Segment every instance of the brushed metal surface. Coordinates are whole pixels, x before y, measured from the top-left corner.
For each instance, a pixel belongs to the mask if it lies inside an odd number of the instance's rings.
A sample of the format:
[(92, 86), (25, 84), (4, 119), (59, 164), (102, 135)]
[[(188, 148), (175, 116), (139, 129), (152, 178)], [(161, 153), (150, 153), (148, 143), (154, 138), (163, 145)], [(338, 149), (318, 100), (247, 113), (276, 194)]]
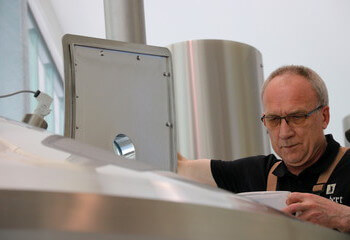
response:
[(109, 39), (127, 42), (146, 44), (145, 18), (144, 13), (144, 7), (143, 0), (104, 0), (105, 23), (106, 33), (106, 38)]
[(282, 214), (275, 210), (256, 204), (250, 200), (246, 200), (229, 192), (220, 189), (189, 181), (171, 172), (159, 172), (141, 162), (128, 160), (103, 149), (96, 148), (69, 138), (65, 138), (24, 124), (9, 120), (0, 119), (0, 189), (11, 189), (35, 191), (68, 192), (81, 192), (105, 195), (169, 201), (196, 204), (231, 209), (244, 209), (248, 211), (263, 212), (269, 214)]
[(46, 129), (47, 129), (48, 125), (44, 118), (38, 115), (34, 114), (26, 114), (23, 119), (22, 121), (30, 125), (41, 128)]
[(319, 227), (311, 224), (307, 224), (282, 216), (232, 210), (163, 201), (130, 198), (78, 193), (64, 193), (29, 191), (0, 190), (0, 238), (12, 240), (45, 239), (111, 239), (114, 235), (115, 239), (208, 239), (273, 240), (303, 240), (307, 239), (314, 240), (339, 240), (348, 239), (348, 235), (342, 234), (332, 230)]
[[(176, 166), (176, 140), (172, 69), (169, 49), (165, 48), (78, 36), (66, 35), (63, 39), (63, 44), (65, 56), (65, 136), (73, 138), (100, 148), (114, 152), (114, 139), (121, 134), (127, 136), (135, 147), (135, 159), (139, 160), (142, 155), (142, 161), (161, 170), (174, 170)], [(170, 122), (172, 127), (166, 126)]]
[(50, 240), (131, 239), (223, 239), (302, 240), (306, 239), (317, 240), (327, 239), (338, 240), (348, 239), (348, 235), (291, 218), (276, 210), (220, 189), (191, 182), (171, 172), (155, 172), (135, 161), (131, 162), (113, 155), (108, 151), (91, 147), (75, 140), (56, 135), (29, 125), (0, 117), (0, 239), (19, 240)]
[(220, 40), (192, 40), (170, 45), (169, 48), (172, 53), (175, 89), (175, 97), (178, 143), (178, 150), (186, 157), (192, 159), (205, 158), (229, 160), (259, 154), (265, 154), (270, 152), (267, 134), (259, 120), (262, 112), (260, 100), (260, 90), (263, 80), (262, 58), (260, 52), (251, 46), (237, 42)]

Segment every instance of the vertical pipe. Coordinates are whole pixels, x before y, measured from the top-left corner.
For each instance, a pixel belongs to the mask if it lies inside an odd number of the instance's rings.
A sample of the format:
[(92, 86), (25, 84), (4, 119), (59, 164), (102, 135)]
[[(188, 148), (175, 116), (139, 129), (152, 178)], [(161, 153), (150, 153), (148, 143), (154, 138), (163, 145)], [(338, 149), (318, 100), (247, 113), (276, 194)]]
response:
[(144, 7), (143, 0), (104, 0), (105, 22), (106, 34), (106, 38), (109, 39), (127, 42), (146, 44), (145, 25)]

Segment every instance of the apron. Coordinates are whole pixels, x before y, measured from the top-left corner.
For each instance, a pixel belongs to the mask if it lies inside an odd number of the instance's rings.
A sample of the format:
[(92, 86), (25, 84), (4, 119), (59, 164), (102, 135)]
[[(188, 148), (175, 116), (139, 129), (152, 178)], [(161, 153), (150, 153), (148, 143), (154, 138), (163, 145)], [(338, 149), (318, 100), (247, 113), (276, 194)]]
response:
[[(321, 173), (319, 177), (317, 182), (313, 187), (312, 192), (315, 194), (319, 194), (323, 192), (328, 180), (336, 166), (349, 148), (341, 147), (340, 147), (337, 155), (335, 159), (325, 172)], [(282, 161), (277, 161), (271, 168), (268, 175), (267, 182), (267, 186), (266, 190), (269, 191), (276, 191), (277, 185), (277, 176), (274, 175), (273, 172)]]

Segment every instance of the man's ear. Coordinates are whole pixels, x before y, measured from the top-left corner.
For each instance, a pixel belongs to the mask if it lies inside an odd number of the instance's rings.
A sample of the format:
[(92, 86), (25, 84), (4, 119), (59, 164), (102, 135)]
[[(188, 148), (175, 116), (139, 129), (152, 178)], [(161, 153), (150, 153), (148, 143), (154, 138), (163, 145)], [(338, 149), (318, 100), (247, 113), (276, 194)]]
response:
[(330, 119), (330, 111), (329, 106), (324, 106), (326, 107), (323, 107), (321, 111), (322, 111), (323, 122), (322, 123), (323, 129), (326, 129), (329, 123)]

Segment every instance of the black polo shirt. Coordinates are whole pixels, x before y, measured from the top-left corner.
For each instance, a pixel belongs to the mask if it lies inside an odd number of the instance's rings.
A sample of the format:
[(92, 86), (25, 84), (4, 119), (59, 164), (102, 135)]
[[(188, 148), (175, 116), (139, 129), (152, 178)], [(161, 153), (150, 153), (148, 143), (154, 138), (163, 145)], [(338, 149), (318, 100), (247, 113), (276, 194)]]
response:
[[(211, 160), (211, 171), (218, 187), (235, 193), (255, 191), (266, 191), (267, 181), (267, 177), (270, 169), (275, 162), (280, 161), (272, 154), (266, 156), (260, 155), (231, 161)], [(332, 135), (326, 135), (327, 143), (327, 147), (324, 153), (318, 161), (297, 175), (290, 173), (283, 161), (272, 173), (278, 177), (277, 186), (277, 190), (296, 192), (303, 192), (312, 193), (312, 188), (317, 182), (319, 175), (327, 169), (335, 158), (339, 150), (340, 145), (333, 139)], [(339, 162), (329, 179), (324, 190), (320, 195), (336, 202), (350, 206), (350, 151), (348, 151)]]

